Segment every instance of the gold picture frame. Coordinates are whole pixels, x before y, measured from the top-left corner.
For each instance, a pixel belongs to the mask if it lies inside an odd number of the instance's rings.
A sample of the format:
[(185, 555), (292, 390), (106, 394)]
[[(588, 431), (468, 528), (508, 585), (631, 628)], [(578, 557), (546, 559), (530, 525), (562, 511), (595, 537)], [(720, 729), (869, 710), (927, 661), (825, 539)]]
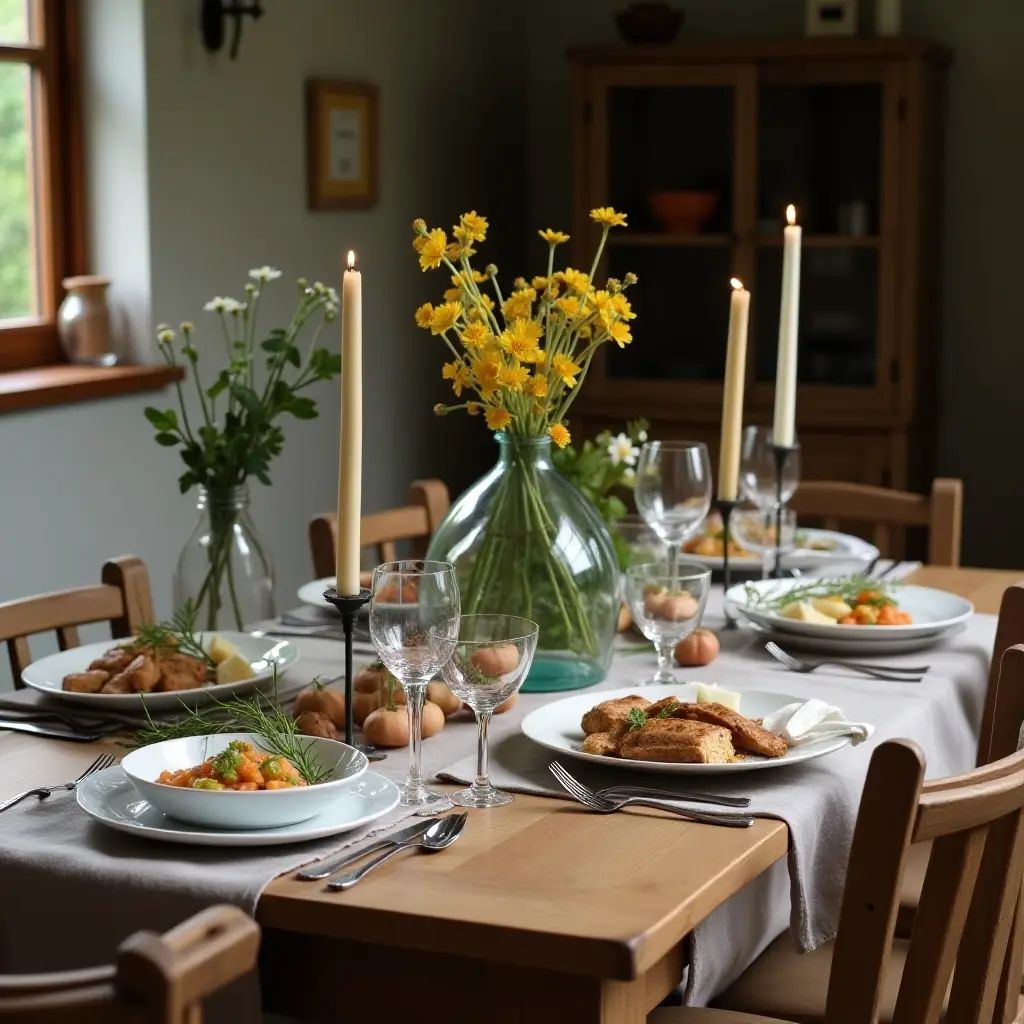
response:
[(315, 210), (372, 208), (378, 201), (378, 90), (374, 84), (324, 79), (309, 79), (306, 84), (308, 165), (308, 207)]

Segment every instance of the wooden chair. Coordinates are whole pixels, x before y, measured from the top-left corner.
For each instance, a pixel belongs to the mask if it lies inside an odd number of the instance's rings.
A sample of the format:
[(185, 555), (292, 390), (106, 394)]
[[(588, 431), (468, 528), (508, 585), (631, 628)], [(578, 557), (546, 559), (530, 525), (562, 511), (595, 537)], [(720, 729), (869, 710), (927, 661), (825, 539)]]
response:
[[(413, 540), (413, 557), (424, 558), (431, 537), (451, 506), (447, 486), (439, 479), (414, 480), (409, 489), (409, 505), (364, 515), (361, 520), (361, 547), (374, 547), (378, 563), (397, 559), (395, 541)], [(323, 513), (310, 522), (309, 534), (315, 575), (319, 578), (334, 576), (336, 571), (336, 552), (337, 530), (335, 513)]]
[(4, 1024), (202, 1024), (202, 999), (254, 969), (260, 940), (259, 926), (237, 907), (222, 905), (203, 911), (161, 936), (143, 931), (132, 936), (121, 945), (114, 965), (60, 973), (0, 977), (0, 1021)]
[(800, 517), (808, 517), (829, 529), (838, 529), (842, 523), (873, 524), (870, 539), (885, 556), (894, 554), (893, 530), (903, 530), (908, 527), (926, 527), (928, 531), (928, 564), (957, 567), (960, 563), (963, 495), (962, 480), (936, 477), (930, 495), (915, 494), (862, 484), (830, 481), (807, 481), (800, 484), (790, 503)]
[(60, 651), (81, 645), (77, 626), (109, 620), (113, 638), (132, 636), (142, 623), (155, 620), (148, 574), (144, 563), (136, 556), (123, 556), (104, 563), (100, 585), (80, 587), (0, 603), (0, 642), (6, 642), (15, 688), (22, 687), (21, 672), (32, 660), (28, 639), (32, 635), (56, 630)]
[[(647, 1018), (651, 1024), (766, 1024), (767, 1018), (830, 1024), (873, 1024), (877, 1021), (910, 1024), (943, 1024), (1008, 1024), (1017, 1017), (1024, 955), (1024, 930), (1016, 919), (1024, 872), (1024, 750), (964, 774), (924, 783), (924, 756), (911, 741), (896, 740), (881, 744), (872, 755), (851, 849), (837, 939), (805, 956), (795, 953), (789, 933), (779, 936), (731, 988), (715, 999), (716, 1010), (656, 1010)], [(912, 844), (930, 843), (931, 850), (914, 927), (909, 939), (896, 936), (901, 887)], [(995, 699), (995, 712), (1024, 722), (1024, 645), (1015, 645), (1004, 654)]]

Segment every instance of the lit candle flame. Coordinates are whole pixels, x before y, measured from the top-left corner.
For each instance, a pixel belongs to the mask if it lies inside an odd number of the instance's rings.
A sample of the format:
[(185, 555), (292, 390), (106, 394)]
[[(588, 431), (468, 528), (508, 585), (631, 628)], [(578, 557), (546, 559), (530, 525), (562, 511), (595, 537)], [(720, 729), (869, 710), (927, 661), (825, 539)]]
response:
[(351, 250), (348, 252), (347, 263), (349, 269), (354, 269), (356, 262), (356, 255), (354, 251)]
[(788, 224), (793, 226), (796, 222), (796, 210), (794, 205), (791, 204), (786, 207), (786, 215)]
[(734, 290), (741, 290), (743, 287), (742, 281), (734, 277), (729, 280)]

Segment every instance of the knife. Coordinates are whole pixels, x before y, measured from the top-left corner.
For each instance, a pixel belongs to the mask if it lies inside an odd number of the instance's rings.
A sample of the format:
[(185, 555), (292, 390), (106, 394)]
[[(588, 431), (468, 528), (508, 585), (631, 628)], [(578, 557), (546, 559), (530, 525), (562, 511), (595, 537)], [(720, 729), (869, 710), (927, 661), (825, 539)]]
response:
[(0, 719), (0, 730), (19, 731), (47, 737), (80, 742), (94, 742), (108, 734), (106, 730), (88, 732), (82, 731), (71, 731), (54, 726), (42, 725), (18, 719)]
[(441, 819), (436, 816), (416, 823), (353, 853), (347, 854), (327, 864), (320, 862), (296, 873), (295, 878), (304, 881), (312, 881), (324, 879), (367, 855), (397, 844), (416, 838), (424, 833)]

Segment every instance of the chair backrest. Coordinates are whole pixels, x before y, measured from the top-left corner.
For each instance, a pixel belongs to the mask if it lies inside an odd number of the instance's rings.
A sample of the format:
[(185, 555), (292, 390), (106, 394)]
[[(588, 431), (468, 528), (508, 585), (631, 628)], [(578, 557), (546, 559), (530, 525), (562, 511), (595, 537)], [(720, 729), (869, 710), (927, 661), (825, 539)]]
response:
[(259, 926), (237, 907), (217, 905), (190, 918), (162, 936), (146, 932), (134, 934), (120, 946), (115, 965), (61, 973), (0, 977), (0, 1022), (8, 1024), (201, 1024), (203, 998), (254, 969), (260, 941)]
[(903, 531), (908, 527), (925, 527), (928, 531), (928, 564), (958, 567), (960, 560), (963, 495), (962, 480), (936, 477), (930, 495), (921, 495), (868, 485), (835, 481), (802, 481), (790, 502), (800, 518), (806, 516), (830, 529), (837, 529), (844, 524), (870, 525), (870, 539), (884, 556), (896, 554), (894, 531)]
[(21, 688), (21, 672), (32, 660), (28, 639), (31, 635), (56, 631), (60, 651), (81, 645), (77, 626), (109, 620), (113, 638), (132, 636), (143, 622), (153, 622), (153, 607), (148, 574), (144, 563), (136, 556), (124, 556), (107, 562), (103, 567), (100, 585), (74, 588), (0, 603), (0, 642), (6, 642), (15, 688)]
[[(977, 764), (982, 765), (1007, 756), (1016, 750), (1019, 731), (1024, 718), (1024, 672), (1009, 671), (999, 687), (1001, 665), (1014, 645), (1024, 644), (1024, 582), (1007, 587), (1001, 601), (980, 731)], [(1015, 681), (1019, 682), (1020, 698), (1015, 695)], [(996, 713), (997, 696), (999, 701), (999, 714)]]
[[(920, 749), (910, 741), (896, 740), (881, 744), (872, 756), (854, 835), (832, 965), (825, 1024), (875, 1024), (891, 950), (900, 897), (901, 878), (910, 844), (931, 841), (932, 847), (896, 1002), (893, 1024), (938, 1024), (945, 1002), (944, 1024), (1008, 1024), (1016, 1015), (1024, 958), (1024, 928), (1018, 927), (1017, 912), (1024, 872), (1024, 750), (962, 775), (924, 783), (925, 761)], [(1024, 717), (1024, 646), (1015, 646), (1004, 654), (996, 696), (996, 714), (1015, 715), (1018, 729)]]
[[(450, 507), (449, 493), (444, 482), (438, 479), (415, 480), (409, 488), (409, 505), (364, 515), (361, 520), (361, 547), (375, 547), (375, 556), (378, 563), (397, 559), (395, 542), (410, 539), (413, 543), (413, 557), (421, 558), (425, 555), (430, 539)], [(335, 513), (325, 513), (315, 517), (310, 524), (309, 533), (315, 576), (319, 578), (333, 576), (336, 571), (337, 524)]]

